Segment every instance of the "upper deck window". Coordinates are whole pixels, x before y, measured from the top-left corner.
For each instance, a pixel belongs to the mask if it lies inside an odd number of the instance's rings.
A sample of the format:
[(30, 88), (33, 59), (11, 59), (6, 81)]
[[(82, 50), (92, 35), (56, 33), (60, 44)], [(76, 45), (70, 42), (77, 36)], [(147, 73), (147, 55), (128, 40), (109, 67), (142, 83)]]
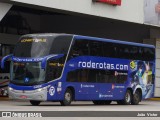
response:
[(52, 54), (67, 54), (71, 41), (72, 37), (70, 36), (36, 36), (34, 37), (22, 37), (16, 47), (14, 51), (14, 56), (19, 57), (41, 57), (46, 56)]

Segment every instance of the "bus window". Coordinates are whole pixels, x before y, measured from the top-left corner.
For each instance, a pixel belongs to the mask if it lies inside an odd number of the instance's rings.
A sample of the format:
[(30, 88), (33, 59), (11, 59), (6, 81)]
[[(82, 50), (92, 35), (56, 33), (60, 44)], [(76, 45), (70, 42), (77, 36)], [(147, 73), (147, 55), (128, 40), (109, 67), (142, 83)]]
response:
[(67, 54), (71, 41), (71, 37), (69, 36), (55, 36), (57, 37), (49, 36), (36, 36), (38, 37), (33, 38), (35, 37), (27, 37), (21, 38), (20, 42), (17, 45), (14, 51), (14, 55), (18, 57), (41, 57), (46, 56), (52, 54)]
[(78, 70), (74, 70), (76, 71), (70, 71), (67, 76), (67, 82), (78, 82)]
[(90, 41), (89, 44), (90, 52), (90, 56), (102, 56), (103, 55), (102, 44), (101, 42), (95, 41)]
[(88, 79), (89, 78), (88, 82), (92, 82), (93, 83), (97, 82), (99, 77), (97, 73), (99, 71), (95, 69), (91, 69), (90, 68), (89, 73)]
[(107, 57), (111, 57), (115, 58), (116, 56), (115, 57), (116, 53), (115, 50), (116, 52), (116, 48), (113, 43), (108, 42), (104, 42), (103, 45), (103, 49), (104, 55), (102, 56)]
[(88, 71), (90, 71), (86, 69), (82, 69), (78, 71), (78, 82), (88, 82)]
[(80, 56), (90, 55), (89, 54), (89, 45), (87, 40), (75, 40), (72, 46), (69, 56), (69, 58)]
[(49, 81), (59, 78), (61, 76), (64, 65), (64, 62), (65, 58), (64, 60), (65, 57), (62, 58), (54, 60), (49, 60), (47, 63), (46, 78), (47, 81)]
[(144, 54), (143, 48), (141, 47), (139, 47), (139, 60), (143, 60)]
[(114, 71), (114, 75), (116, 82), (117, 83), (121, 84), (126, 82), (127, 80), (128, 72), (126, 71), (121, 72), (123, 71)]
[(105, 70), (91, 69), (80, 69), (78, 70), (70, 71), (67, 76), (67, 82), (83, 82), (98, 83), (125, 83), (127, 79), (127, 71), (122, 72), (120, 71)]
[(70, 82), (88, 82), (88, 76), (89, 70), (87, 69), (78, 69), (80, 70), (70, 71), (67, 76), (67, 81)]
[(149, 61), (154, 60), (154, 50), (150, 48), (144, 48), (144, 56), (143, 56), (145, 60)]
[(129, 50), (130, 49), (126, 46), (125, 46), (121, 54), (123, 57), (121, 58), (126, 59), (130, 58), (129, 57), (129, 53), (130, 55)]
[(59, 36), (55, 38), (54, 41), (56, 42), (53, 43), (49, 53), (50, 54), (56, 53), (57, 54), (67, 54), (71, 40), (71, 37), (67, 36), (63, 37), (65, 36)]

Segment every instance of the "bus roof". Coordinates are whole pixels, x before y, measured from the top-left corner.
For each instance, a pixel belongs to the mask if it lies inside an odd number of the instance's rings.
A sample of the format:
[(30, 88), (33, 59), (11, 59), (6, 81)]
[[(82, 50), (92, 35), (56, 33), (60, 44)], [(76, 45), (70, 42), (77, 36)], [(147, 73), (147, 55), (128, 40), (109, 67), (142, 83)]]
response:
[(133, 45), (137, 46), (146, 47), (155, 48), (155, 46), (153, 45), (139, 43), (131, 42), (124, 41), (118, 40), (109, 39), (103, 38), (93, 37), (78, 35), (73, 36), (78, 39), (86, 39), (90, 40), (103, 41), (109, 42), (122, 44)]
[(153, 45), (139, 43), (131, 42), (124, 41), (118, 40), (109, 39), (103, 38), (94, 37), (79, 35), (70, 34), (60, 33), (40, 33), (36, 34), (28, 34), (21, 36), (24, 37), (28, 37), (43, 36), (59, 36), (63, 35), (61, 36), (65, 35), (69, 36), (67, 35), (71, 36), (70, 35), (74, 37), (75, 38), (80, 39), (84, 39), (93, 40), (100, 41), (109, 42), (123, 44), (132, 45), (146, 47), (155, 48), (155, 46)]

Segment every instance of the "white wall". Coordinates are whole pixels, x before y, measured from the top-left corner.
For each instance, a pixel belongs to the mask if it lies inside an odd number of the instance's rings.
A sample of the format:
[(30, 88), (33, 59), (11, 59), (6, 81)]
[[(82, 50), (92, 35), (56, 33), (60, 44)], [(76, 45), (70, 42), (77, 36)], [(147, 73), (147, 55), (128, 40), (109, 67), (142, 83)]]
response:
[(11, 7), (12, 5), (11, 4), (1, 3), (0, 4), (0, 22), (2, 19), (6, 14)]
[(122, 0), (122, 2), (121, 6), (115, 6), (102, 3), (93, 3), (92, 0), (12, 0), (10, 1), (25, 3), (30, 4), (47, 7), (49, 8), (53, 8), (67, 11), (71, 11), (75, 12), (80, 13), (103, 17), (116, 19), (126, 21), (138, 23), (143, 23), (143, 0)]

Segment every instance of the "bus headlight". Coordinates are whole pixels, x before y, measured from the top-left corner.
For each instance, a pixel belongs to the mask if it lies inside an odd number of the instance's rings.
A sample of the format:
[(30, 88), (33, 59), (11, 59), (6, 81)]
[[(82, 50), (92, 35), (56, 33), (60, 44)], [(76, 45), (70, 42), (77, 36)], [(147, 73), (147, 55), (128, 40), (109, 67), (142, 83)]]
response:
[(40, 88), (36, 90), (39, 92), (43, 90), (44, 89)]
[(13, 89), (14, 88), (8, 87), (8, 90), (12, 91)]
[(46, 89), (46, 87), (37, 89), (35, 90), (38, 92), (42, 91)]

